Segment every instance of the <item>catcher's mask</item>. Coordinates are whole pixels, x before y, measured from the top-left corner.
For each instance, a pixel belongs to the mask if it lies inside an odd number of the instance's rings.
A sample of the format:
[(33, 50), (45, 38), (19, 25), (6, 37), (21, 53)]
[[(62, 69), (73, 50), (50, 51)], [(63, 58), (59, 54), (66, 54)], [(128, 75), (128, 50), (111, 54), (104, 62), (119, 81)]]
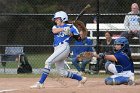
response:
[[(129, 42), (128, 42), (128, 39), (124, 37), (120, 37), (114, 41), (114, 45), (121, 45), (123, 47), (120, 50), (117, 50), (117, 51), (115, 50), (115, 52), (125, 51), (126, 49), (129, 49)], [(115, 48), (114, 49), (115, 49)]]
[(61, 18), (62, 22), (64, 22), (68, 21), (68, 16), (66, 12), (62, 11), (59, 11), (55, 13), (53, 19), (52, 17), (53, 22), (56, 18)]

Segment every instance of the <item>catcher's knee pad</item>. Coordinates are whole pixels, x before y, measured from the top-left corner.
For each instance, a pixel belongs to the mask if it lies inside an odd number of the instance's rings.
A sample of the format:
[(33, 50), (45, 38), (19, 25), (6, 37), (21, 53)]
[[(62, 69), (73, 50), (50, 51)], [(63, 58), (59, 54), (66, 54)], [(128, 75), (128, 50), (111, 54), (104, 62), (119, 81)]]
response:
[(111, 61), (107, 61), (105, 64), (105, 69), (108, 70), (108, 66), (113, 63), (109, 62)]
[(109, 61), (108, 60), (105, 64), (105, 68), (107, 72), (112, 72), (110, 73), (117, 74), (118, 73), (116, 68), (115, 64)]
[(110, 64), (111, 66), (112, 62), (108, 61), (105, 63), (105, 68), (107, 72), (110, 72), (108, 68)]

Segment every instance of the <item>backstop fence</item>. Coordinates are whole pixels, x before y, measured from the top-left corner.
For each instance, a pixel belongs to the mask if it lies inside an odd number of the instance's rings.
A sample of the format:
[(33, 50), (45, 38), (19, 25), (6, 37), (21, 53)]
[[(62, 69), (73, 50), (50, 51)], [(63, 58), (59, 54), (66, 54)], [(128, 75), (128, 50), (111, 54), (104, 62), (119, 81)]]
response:
[[(4, 7), (5, 11), (0, 9), (1, 13), (0, 14), (0, 52), (1, 54), (5, 54), (5, 48), (8, 47), (22, 47), (24, 48), (24, 52), (28, 59), (28, 61), (31, 65), (33, 67), (34, 71), (39, 71), (35, 69), (39, 69), (44, 67), (44, 63), (45, 61), (52, 52), (53, 54), (53, 34), (51, 31), (52, 27), (54, 24), (51, 19), (52, 19), (55, 12), (61, 10), (65, 11), (67, 12), (69, 16), (69, 20), (74, 20), (83, 7), (88, 4), (91, 4), (91, 8), (84, 13), (79, 19), (85, 23), (85, 25), (88, 23), (93, 23), (94, 18), (97, 22), (97, 26), (96, 30), (98, 31), (93, 32), (93, 37), (97, 37), (97, 39), (93, 40), (98, 42), (92, 46), (94, 47), (96, 46), (98, 47), (101, 40), (103, 41), (106, 39), (101, 39), (98, 37), (104, 36), (104, 31), (100, 31), (99, 28), (99, 24), (101, 23), (105, 24), (110, 23), (123, 23), (124, 21), (125, 16), (130, 10), (131, 5), (133, 2), (137, 2), (140, 6), (140, 1), (138, 0), (106, 0), (108, 1), (100, 0), (89, 0), (85, 3), (84, 4), (85, 0), (81, 0), (76, 1), (74, 0), (70, 0), (62, 2), (54, 1), (56, 0), (48, 1), (48, 2), (44, 0), (41, 1), (37, 0), (33, 0), (32, 2), (28, 0), (14, 0), (13, 4), (15, 4), (15, 8), (12, 8), (12, 10), (7, 10), (9, 9)], [(0, 69), (0, 73), (3, 73), (3, 71), (8, 73), (12, 73), (12, 69), (17, 69), (20, 64), (15, 62), (1, 62)], [(132, 39), (131, 41), (130, 39), (130, 44), (135, 46), (131, 46), (132, 50), (136, 53), (140, 53), (140, 50), (139, 43), (138, 39)], [(118, 35), (122, 34), (120, 32), (114, 31), (113, 30), (112, 34)], [(6, 1), (8, 0), (5, 0), (5, 3), (6, 3), (11, 7), (13, 6), (7, 2)], [(52, 6), (49, 5), (50, 2)], [(46, 3), (48, 7), (45, 6)], [(81, 1), (81, 3), (77, 2)], [(73, 45), (73, 43), (70, 44)], [(89, 37), (89, 32), (88, 35)], [(99, 50), (98, 48), (97, 51)]]

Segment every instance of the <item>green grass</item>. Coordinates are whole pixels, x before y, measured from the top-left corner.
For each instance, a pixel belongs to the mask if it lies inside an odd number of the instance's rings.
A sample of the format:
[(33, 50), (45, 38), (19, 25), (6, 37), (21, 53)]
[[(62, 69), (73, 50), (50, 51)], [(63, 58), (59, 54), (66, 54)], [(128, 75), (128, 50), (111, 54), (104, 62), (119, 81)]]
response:
[[(43, 68), (45, 64), (46, 59), (52, 54), (42, 53), (43, 54), (39, 53), (41, 54), (26, 54), (27, 57), (30, 64), (31, 64), (32, 68)], [(6, 68), (17, 68), (19, 63), (15, 62), (6, 62)], [(72, 68), (74, 68), (74, 66), (70, 64), (69, 66)], [(0, 68), (4, 68), (3, 67), (0, 63)], [(51, 66), (54, 68), (54, 65)], [(88, 64), (87, 67), (85, 68), (88, 68)]]
[[(51, 54), (47, 54), (43, 53), (45, 54), (28, 54), (26, 55), (28, 59), (29, 62), (33, 68), (40, 68), (44, 67), (45, 62), (46, 60), (50, 55)], [(6, 68), (17, 68), (17, 67), (19, 63), (15, 62), (7, 62), (6, 64)], [(2, 65), (0, 65), (0, 68), (2, 68)]]

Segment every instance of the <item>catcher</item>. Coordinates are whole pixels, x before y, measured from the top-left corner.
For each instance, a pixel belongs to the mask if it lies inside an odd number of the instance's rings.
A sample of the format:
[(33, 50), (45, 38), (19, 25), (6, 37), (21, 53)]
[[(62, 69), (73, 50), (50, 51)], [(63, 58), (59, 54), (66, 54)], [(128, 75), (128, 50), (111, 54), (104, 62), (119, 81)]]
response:
[[(93, 41), (87, 38), (87, 30), (83, 22), (79, 21), (76, 21), (74, 25), (77, 27), (80, 34), (81, 40), (79, 41), (75, 41), (74, 44), (76, 46), (71, 47), (71, 52), (73, 53), (72, 58), (72, 62), (75, 67), (80, 73), (85, 72), (85, 68), (88, 63), (92, 60), (92, 52), (95, 52), (93, 47), (90, 45), (93, 45)], [(82, 63), (80, 67), (80, 62), (82, 62)]]
[(105, 84), (108, 85), (120, 85), (122, 84), (135, 85), (134, 76), (135, 78), (134, 73), (134, 66), (133, 62), (128, 55), (126, 51), (129, 51), (129, 44), (128, 39), (124, 37), (121, 37), (117, 39), (114, 42), (114, 54), (111, 54), (107, 55), (103, 53), (99, 53), (99, 55), (95, 54), (93, 54), (93, 56), (99, 58), (108, 60), (105, 65), (105, 69), (110, 72), (114, 74), (110, 76), (105, 79)]

